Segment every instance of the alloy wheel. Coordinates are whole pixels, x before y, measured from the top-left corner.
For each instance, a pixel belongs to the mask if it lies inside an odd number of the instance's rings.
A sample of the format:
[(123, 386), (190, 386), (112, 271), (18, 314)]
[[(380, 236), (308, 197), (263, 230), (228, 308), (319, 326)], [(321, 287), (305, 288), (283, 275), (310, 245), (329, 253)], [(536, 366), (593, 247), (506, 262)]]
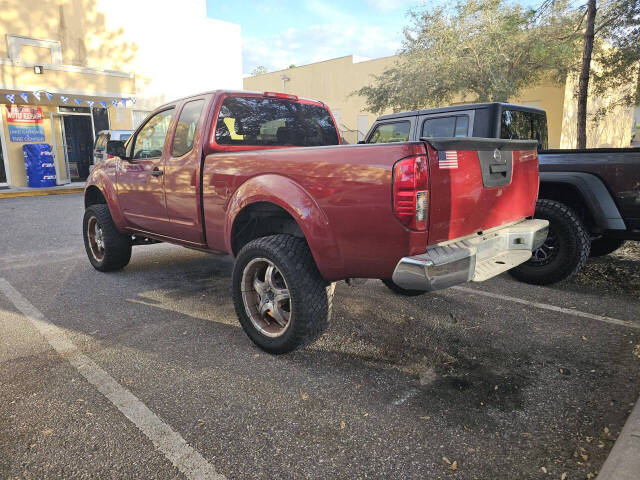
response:
[(556, 235), (553, 232), (553, 230), (549, 229), (547, 237), (544, 243), (537, 249), (532, 252), (532, 256), (529, 262), (536, 266), (541, 266), (549, 264), (558, 254), (559, 247)]
[(104, 258), (105, 249), (104, 244), (104, 237), (102, 229), (97, 220), (96, 217), (91, 217), (87, 224), (87, 235), (89, 242), (90, 249), (93, 256), (97, 261), (102, 261)]
[(283, 274), (273, 262), (265, 258), (255, 258), (246, 265), (243, 271), (241, 287), (245, 310), (253, 325), (260, 333), (268, 337), (278, 337), (284, 334), (289, 327), (292, 313), (292, 307), (289, 288)]

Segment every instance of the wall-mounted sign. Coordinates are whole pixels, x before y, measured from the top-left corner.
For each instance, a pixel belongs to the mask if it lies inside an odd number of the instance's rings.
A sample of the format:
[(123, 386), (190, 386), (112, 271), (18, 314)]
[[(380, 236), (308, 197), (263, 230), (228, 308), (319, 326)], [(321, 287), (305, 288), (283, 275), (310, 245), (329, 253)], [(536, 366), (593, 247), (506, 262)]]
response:
[(43, 123), (43, 116), (42, 109), (38, 107), (16, 105), (7, 106), (7, 121), (11, 142), (45, 142), (45, 137)]

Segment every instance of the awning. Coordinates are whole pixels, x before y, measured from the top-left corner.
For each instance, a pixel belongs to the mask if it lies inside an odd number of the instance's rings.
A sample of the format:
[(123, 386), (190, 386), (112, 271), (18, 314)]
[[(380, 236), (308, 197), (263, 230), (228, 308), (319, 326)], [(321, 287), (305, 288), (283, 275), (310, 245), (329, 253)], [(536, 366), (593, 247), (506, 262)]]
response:
[(7, 104), (26, 105), (49, 106), (81, 106), (93, 108), (121, 107), (132, 106), (137, 102), (134, 95), (124, 93), (119, 95), (93, 95), (73, 93), (73, 90), (68, 91), (34, 90), (14, 90), (0, 89), (0, 103)]

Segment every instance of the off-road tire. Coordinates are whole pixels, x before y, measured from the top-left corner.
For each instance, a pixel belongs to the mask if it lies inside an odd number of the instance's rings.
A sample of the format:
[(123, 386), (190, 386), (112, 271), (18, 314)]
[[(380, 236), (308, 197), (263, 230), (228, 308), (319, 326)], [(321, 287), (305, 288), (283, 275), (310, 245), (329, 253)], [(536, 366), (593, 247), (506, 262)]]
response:
[[(121, 269), (129, 263), (131, 256), (132, 247), (130, 237), (121, 233), (117, 230), (110, 213), (108, 206), (105, 204), (96, 204), (86, 208), (83, 220), (83, 235), (85, 247), (89, 260), (94, 268), (99, 271), (104, 272), (112, 271)], [(102, 230), (104, 245), (104, 255), (101, 260), (96, 258), (92, 253), (87, 230), (88, 224), (93, 216)]]
[(426, 291), (418, 290), (406, 289), (397, 285), (392, 279), (381, 279), (382, 283), (394, 293), (399, 295), (406, 296), (417, 296), (426, 293)]
[(621, 239), (609, 237), (601, 237), (591, 241), (590, 257), (598, 257), (607, 255), (615, 251), (623, 245), (625, 241)]
[[(253, 240), (244, 246), (237, 255), (234, 266), (232, 280), (233, 300), (236, 313), (245, 332), (258, 347), (272, 354), (283, 354), (313, 342), (327, 329), (331, 315), (334, 286), (323, 279), (318, 270), (305, 239), (283, 234), (278, 234)], [(263, 258), (272, 262), (278, 269), (284, 278), (288, 287), (291, 305), (290, 324), (281, 336), (273, 338), (262, 334), (253, 324), (245, 308), (241, 288), (244, 269), (255, 258)]]
[(580, 217), (569, 207), (562, 203), (552, 200), (542, 199), (537, 202), (534, 218), (549, 220), (549, 239), (554, 239), (556, 244), (555, 256), (546, 264), (542, 264), (533, 258), (508, 272), (518, 280), (529, 284), (544, 285), (552, 284), (572, 277), (583, 268), (589, 256), (591, 243), (589, 235)]

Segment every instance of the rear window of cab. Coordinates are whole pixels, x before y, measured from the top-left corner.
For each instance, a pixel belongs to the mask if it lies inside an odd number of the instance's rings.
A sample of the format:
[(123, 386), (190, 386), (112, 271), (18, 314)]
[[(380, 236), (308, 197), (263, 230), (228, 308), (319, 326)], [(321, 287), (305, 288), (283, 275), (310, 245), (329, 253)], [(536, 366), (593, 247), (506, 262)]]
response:
[(320, 106), (287, 100), (269, 98), (228, 96), (224, 100), (219, 113), (215, 131), (215, 141), (219, 145), (262, 146), (319, 146), (340, 144), (336, 128), (328, 109)]

